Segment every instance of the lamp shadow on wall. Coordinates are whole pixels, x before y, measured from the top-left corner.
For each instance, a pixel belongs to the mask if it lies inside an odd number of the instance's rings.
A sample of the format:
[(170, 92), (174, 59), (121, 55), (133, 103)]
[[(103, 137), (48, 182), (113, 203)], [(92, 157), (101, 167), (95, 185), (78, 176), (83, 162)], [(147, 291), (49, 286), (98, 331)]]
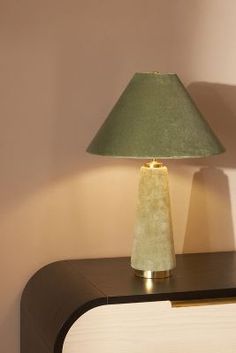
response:
[(183, 250), (186, 252), (199, 252), (222, 251), (233, 250), (235, 246), (233, 226), (228, 178), (226, 174), (219, 168), (210, 167), (208, 168), (202, 168), (194, 174), (193, 179), (192, 186), (186, 230)]
[(224, 251), (235, 249), (235, 243), (228, 175), (221, 168), (236, 168), (236, 159), (235, 155), (236, 147), (236, 141), (234, 136), (236, 128), (236, 87), (227, 85), (201, 82), (197, 83), (192, 83), (188, 88), (191, 95), (215, 132), (227, 150), (221, 155), (199, 160), (191, 160), (187, 164), (195, 164), (199, 162), (199, 171), (195, 172), (193, 177), (184, 243), (183, 248), (183, 252)]

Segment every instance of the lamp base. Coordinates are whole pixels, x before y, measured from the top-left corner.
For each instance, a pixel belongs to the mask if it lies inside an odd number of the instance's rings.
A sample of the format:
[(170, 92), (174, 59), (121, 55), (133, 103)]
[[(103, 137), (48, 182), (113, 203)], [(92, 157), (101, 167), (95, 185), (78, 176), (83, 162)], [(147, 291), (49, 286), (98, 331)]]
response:
[(134, 270), (136, 275), (145, 278), (165, 278), (170, 276), (170, 271), (175, 268), (176, 264), (173, 239), (171, 217), (168, 183), (168, 173), (167, 168), (155, 160), (145, 164), (140, 171), (137, 212), (134, 234), (134, 240), (131, 261), (131, 266)]
[(167, 278), (171, 276), (171, 272), (170, 270), (164, 271), (148, 271), (138, 270), (134, 270), (136, 276), (148, 279), (162, 279)]

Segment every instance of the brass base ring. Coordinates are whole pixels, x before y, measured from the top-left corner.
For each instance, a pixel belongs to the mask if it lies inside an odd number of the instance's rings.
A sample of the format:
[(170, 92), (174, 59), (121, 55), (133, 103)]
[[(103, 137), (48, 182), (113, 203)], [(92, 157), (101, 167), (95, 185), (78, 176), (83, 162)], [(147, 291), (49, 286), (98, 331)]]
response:
[(161, 271), (146, 271), (134, 269), (134, 270), (136, 276), (145, 278), (149, 279), (160, 279), (167, 278), (171, 276), (171, 270)]

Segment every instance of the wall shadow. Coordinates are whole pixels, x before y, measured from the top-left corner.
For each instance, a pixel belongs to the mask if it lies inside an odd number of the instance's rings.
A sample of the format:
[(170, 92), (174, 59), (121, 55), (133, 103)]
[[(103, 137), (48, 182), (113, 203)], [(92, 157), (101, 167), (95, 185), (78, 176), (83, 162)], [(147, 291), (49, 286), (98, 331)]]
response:
[(235, 248), (234, 232), (233, 225), (228, 177), (221, 169), (213, 167), (203, 167), (193, 175), (193, 179), (192, 186), (186, 230), (183, 249), (184, 253), (199, 252), (223, 251), (234, 250)]
[(220, 155), (202, 159), (188, 161), (189, 164), (200, 165), (204, 165), (227, 168), (236, 168), (236, 141), (235, 137), (236, 125), (236, 86), (222, 84), (218, 83), (200, 82), (195, 82), (188, 85), (188, 90), (200, 110), (226, 149), (226, 152)]
[(202, 113), (225, 147), (227, 151), (220, 155), (198, 159), (189, 159), (186, 163), (190, 165), (199, 166), (200, 170), (195, 173), (193, 177), (189, 209), (183, 251), (186, 252), (234, 250), (235, 246), (234, 234), (228, 177), (220, 168), (236, 168), (236, 141), (235, 137), (236, 125), (236, 87), (234, 86), (215, 83), (201, 82), (195, 82), (189, 85), (188, 90)]

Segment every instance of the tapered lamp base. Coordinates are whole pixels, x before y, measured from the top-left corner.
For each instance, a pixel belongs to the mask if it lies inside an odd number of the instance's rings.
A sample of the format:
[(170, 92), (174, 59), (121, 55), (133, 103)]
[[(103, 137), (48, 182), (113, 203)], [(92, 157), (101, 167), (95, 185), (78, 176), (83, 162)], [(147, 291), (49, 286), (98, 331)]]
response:
[(165, 278), (170, 276), (171, 271), (176, 265), (173, 239), (171, 217), (168, 181), (168, 175), (167, 168), (160, 163), (154, 161), (144, 165), (140, 171), (140, 177), (138, 197), (137, 215), (135, 228), (134, 241), (131, 259), (131, 265), (134, 270), (136, 275), (147, 278)]

